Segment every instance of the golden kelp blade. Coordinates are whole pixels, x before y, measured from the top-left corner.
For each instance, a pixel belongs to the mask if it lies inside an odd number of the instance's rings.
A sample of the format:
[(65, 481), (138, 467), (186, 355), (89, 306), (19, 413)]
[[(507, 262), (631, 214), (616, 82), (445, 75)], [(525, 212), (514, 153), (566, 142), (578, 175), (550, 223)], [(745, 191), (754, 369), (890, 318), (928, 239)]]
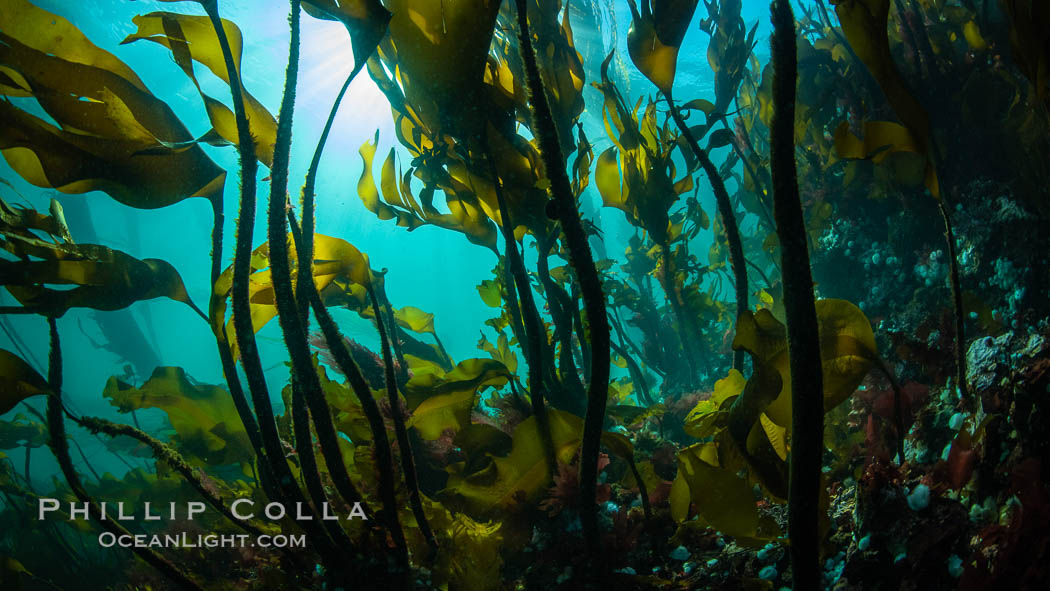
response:
[(78, 64), (90, 66), (110, 72), (132, 83), (141, 90), (145, 91), (146, 87), (131, 68), (110, 53), (97, 47), (75, 26), (65, 18), (42, 9), (25, 0), (0, 0), (0, 30), (14, 37), (34, 50)]
[(675, 181), (676, 168), (672, 156), (675, 146), (674, 137), (668, 126), (656, 124), (656, 105), (650, 101), (642, 114), (637, 113), (642, 103), (638, 103), (633, 111), (629, 111), (618, 90), (608, 77), (607, 69), (609, 62), (608, 57), (602, 68), (602, 83), (594, 85), (605, 95), (604, 114), (606, 129), (614, 144), (600, 154), (595, 163), (595, 181), (604, 205), (616, 208), (624, 212), (629, 222), (648, 231), (657, 245), (669, 242), (675, 230), (670, 221), (669, 212), (680, 196), (692, 188), (691, 175), (687, 172), (682, 179)]
[(395, 311), (394, 316), (398, 325), (418, 333), (423, 332), (436, 334), (434, 324), (434, 314), (426, 312), (418, 308), (410, 306), (406, 306)]
[(496, 346), (489, 342), (483, 333), (477, 345), (479, 349), (489, 353), (490, 357), (504, 364), (511, 373), (516, 373), (518, 366), (518, 360), (517, 356), (510, 348), (509, 339), (501, 329)]
[(746, 384), (746, 379), (738, 370), (731, 369), (728, 376), (717, 381), (710, 399), (699, 402), (686, 416), (683, 428), (687, 434), (698, 439), (702, 439), (711, 436), (717, 428), (727, 420), (727, 411), (722, 407), (729, 401), (742, 393)]
[(129, 68), (110, 54), (94, 46), (70, 22), (20, 0), (1, 0), (0, 15), (0, 70), (8, 74), (0, 92), (17, 96), (33, 96), (58, 127), (7, 102), (0, 103), (0, 116), (6, 124), (0, 128), (0, 151), (15, 171), (32, 184), (74, 194), (100, 189), (126, 205), (142, 208), (161, 208), (191, 196), (220, 197), (226, 174), (199, 149), (169, 150), (164, 146), (194, 139), (166, 104), (152, 95)]
[(412, 230), (424, 224), (430, 224), (463, 233), (472, 242), (492, 249), (496, 243), (496, 229), (478, 201), (477, 195), (460, 183), (461, 191), (445, 190), (445, 204), (449, 211), (448, 215), (441, 213), (430, 203), (423, 202), (411, 193), (411, 170), (407, 171), (398, 184), (395, 169), (395, 153), (391, 149), (382, 167), (380, 182), (377, 186), (373, 172), (373, 166), (378, 135), (374, 139), (363, 143), (359, 151), (363, 164), (362, 172), (357, 185), (358, 194), (364, 206), (381, 220), (396, 219), (397, 225)]
[[(503, 562), (502, 553), (504, 542), (503, 522), (496, 520), (489, 522), (478, 522), (462, 513), (452, 513), (439, 503), (424, 497), (423, 504), (426, 516), (437, 537), (439, 548), (454, 548), (455, 551), (439, 552), (432, 567), (433, 581), (439, 588), (460, 589), (476, 591), (498, 591), (504, 588), (501, 572)], [(421, 555), (426, 552), (423, 542), (419, 540), (413, 550)]]
[[(393, 219), (410, 230), (425, 222), (463, 232), (471, 242), (495, 248), (496, 229), (489, 221), (502, 224), (493, 175), (487, 161), (496, 169), (517, 236), (550, 234), (552, 223), (543, 211), (547, 182), (536, 142), (517, 132), (517, 125), (530, 125), (523, 82), (517, 73), (520, 59), (514, 39), (501, 24), (511, 17), (493, 0), (436, 3), (416, 0), (399, 0), (387, 6), (393, 11), (389, 37), (380, 42), (375, 59), (369, 61), (369, 73), (390, 102), (395, 118), (395, 131), (400, 142), (408, 148), (413, 159), (408, 171), (394, 170), (393, 154), (387, 155), (378, 187), (370, 171), (375, 148), (362, 145), (361, 154), (367, 167), (359, 186), (359, 194), (368, 209), (382, 219)], [(547, 2), (528, 13), (540, 45), (538, 52), (561, 142), (570, 152), (575, 143), (572, 130), (582, 110), (583, 71), (581, 58), (574, 48), (567, 12), (559, 23), (559, 11)], [(415, 177), (424, 183), (423, 192), (412, 196), (411, 179)], [(434, 196), (439, 189), (444, 196), (444, 207), (435, 206)]]
[(434, 130), (459, 136), (480, 132), (482, 122), (474, 111), (481, 102), (479, 96), (497, 14), (502, 3), (496, 0), (459, 0), (455, 2), (434, 2), (430, 0), (389, 0), (386, 5), (393, 14), (389, 24), (391, 42), (396, 52), (396, 58), (406, 101), (418, 109), (424, 121), (435, 123)]
[(158, 367), (150, 378), (140, 387), (135, 387), (112, 377), (108, 380), (103, 395), (122, 412), (130, 412), (137, 409), (158, 408), (166, 413), (180, 440), (180, 447), (191, 453), (193, 458), (208, 465), (221, 465), (251, 463), (254, 456), (251, 445), (228, 392), (220, 386), (196, 385), (190, 381), (185, 371), (178, 367)]
[(501, 386), (513, 377), (504, 364), (494, 359), (469, 359), (459, 362), (455, 369), (443, 375), (427, 373), (412, 377), (404, 388), (405, 398), (412, 415), (408, 425), (416, 428), (422, 438), (426, 440), (438, 439), (446, 430), (458, 431), (470, 424), (470, 416), (475, 406), (478, 391), (485, 386)]
[(919, 152), (927, 157), (926, 186), (935, 198), (940, 199), (939, 184), (930, 152), (929, 117), (926, 111), (908, 90), (891, 54), (887, 35), (889, 0), (832, 0), (844, 34), (853, 50), (875, 78), (897, 115), (912, 134)]
[[(584, 109), (583, 89), (585, 76), (582, 57), (576, 49), (570, 16), (574, 12), (569, 1), (529, 0), (528, 19), (541, 78), (548, 97), (560, 144), (566, 157), (576, 149), (576, 139), (573, 134), (573, 127)], [(525, 115), (528, 111), (527, 96), (519, 51), (513, 35), (497, 35), (493, 42), (495, 60), (490, 59), (489, 67), (486, 71), (486, 81), (509, 95), (521, 123), (531, 126), (531, 121)], [(559, 24), (558, 19), (559, 12), (563, 15)], [(505, 10), (501, 16), (509, 16)], [(562, 3), (568, 8), (562, 10)]]
[[(354, 246), (343, 240), (319, 234), (314, 234), (314, 262), (312, 269), (315, 285), (325, 301), (330, 297), (324, 290), (335, 282), (345, 289), (350, 289), (354, 286), (364, 287), (371, 283), (371, 273), (367, 257)], [(256, 248), (252, 255), (249, 294), (253, 327), (256, 332), (277, 315), (274, 290), (269, 268), (269, 244), (265, 243)], [(213, 287), (209, 310), (209, 319), (216, 336), (229, 342), (236, 358), (237, 350), (232, 321), (225, 318), (228, 298), (232, 289), (233, 265), (225, 269)], [(298, 261), (293, 243), (289, 251), (290, 262), (294, 279)]]
[[(727, 378), (717, 381), (712, 399), (698, 403), (685, 420), (685, 431), (698, 439), (713, 437), (717, 448), (704, 448), (707, 463), (731, 474), (744, 466), (774, 497), (786, 494), (786, 466), (784, 462), (790, 445), (791, 395), (790, 372), (786, 328), (767, 308), (754, 312), (747, 311), (739, 317), (733, 349), (746, 351), (752, 357), (754, 372), (746, 382), (739, 372), (731, 370)], [(825, 299), (816, 302), (822, 360), (825, 412), (830, 411), (851, 396), (876, 360), (876, 347), (870, 323), (858, 307), (845, 300)], [(679, 521), (685, 517), (690, 500), (697, 503), (696, 492), (681, 471), (681, 461), (693, 476), (699, 471), (692, 459), (679, 453), (680, 475), (672, 492), (672, 512)], [(757, 537), (757, 532), (749, 530), (751, 522), (749, 518), (735, 525), (746, 525), (738, 536)], [(734, 481), (725, 481), (725, 486), (739, 486)], [(699, 466), (700, 471), (707, 472), (707, 467)]]
[(834, 131), (834, 144), (836, 156), (845, 159), (867, 159), (877, 164), (882, 163), (891, 171), (895, 180), (905, 186), (919, 186), (925, 182), (929, 186), (936, 187), (936, 177), (932, 175), (932, 167), (928, 166), (926, 155), (921, 152), (914, 138), (907, 128), (894, 122), (884, 121), (865, 121), (863, 128), (863, 138), (859, 138), (850, 132), (848, 122), (844, 121)]
[(885, 121), (868, 121), (864, 123), (863, 138), (859, 138), (850, 132), (848, 122), (844, 121), (836, 129), (834, 135), (837, 157), (845, 159), (869, 159), (877, 163), (885, 159), (889, 154), (900, 151), (911, 152), (919, 152), (919, 145), (907, 128), (897, 123)]
[[(845, 300), (826, 299), (815, 302), (819, 326), (823, 372), (825, 413), (843, 402), (852, 394), (871, 368), (877, 349), (870, 323), (858, 307)], [(756, 367), (762, 366), (780, 375), (780, 388), (763, 412), (776, 424), (790, 429), (791, 418), (791, 393), (786, 334), (781, 323), (766, 310), (759, 310), (750, 322), (748, 317), (741, 317), (740, 326), (752, 326), (747, 330), (738, 329), (733, 349), (742, 348), (751, 355)]]
[[(55, 317), (61, 316), (72, 307), (84, 307), (99, 310), (118, 310), (141, 300), (165, 297), (185, 303), (203, 317), (202, 312), (193, 304), (177, 271), (167, 262), (157, 259), (138, 259), (120, 251), (99, 245), (49, 242), (38, 238), (24, 226), (8, 225), (17, 218), (4, 215), (0, 229), (0, 247), (20, 260), (0, 260), (0, 284), (25, 307), (25, 311)], [(54, 216), (28, 216), (23, 213), (22, 218), (46, 222), (40, 225), (62, 232), (65, 225), (58, 225)], [(60, 290), (48, 288), (49, 284), (74, 285), (78, 287)], [(1, 209), (11, 209), (5, 203)]]
[(51, 390), (46, 380), (27, 363), (12, 352), (0, 348), (0, 416), (13, 409), (20, 401), (32, 396), (49, 393)]
[[(678, 455), (678, 477), (688, 488), (690, 501), (695, 504), (700, 515), (715, 529), (737, 538), (755, 537), (758, 532), (759, 516), (751, 485), (744, 479), (740, 478), (734, 473), (719, 466), (717, 446), (713, 443), (701, 443), (682, 450)], [(682, 514), (681, 509), (675, 509), (675, 514)]]
[(755, 38), (759, 22), (755, 23), (750, 30), (745, 29), (741, 14), (742, 0), (724, 0), (718, 3), (705, 3), (709, 13), (709, 20), (701, 21), (701, 28), (712, 35), (707, 52), (708, 62), (714, 74), (715, 104), (714, 110), (721, 114), (726, 113), (732, 101), (737, 97), (739, 88), (756, 44)]
[[(474, 519), (489, 519), (500, 511), (505, 511), (520, 503), (534, 502), (546, 487), (550, 479), (536, 423), (535, 417), (529, 417), (514, 430), (512, 449), (507, 457), (493, 457), (490, 465), (479, 473), (467, 475), (451, 474), (447, 486), (440, 494), (446, 507), (464, 512)], [(579, 448), (581, 441), (582, 420), (572, 414), (550, 409), (549, 414), (551, 431), (556, 458), (560, 463), (569, 463)]]
[[(132, 20), (138, 27), (137, 31), (123, 40), (121, 45), (144, 39), (163, 45), (170, 50), (175, 61), (196, 86), (204, 102), (210, 120), (216, 132), (229, 143), (237, 144), (238, 136), (234, 114), (228, 106), (204, 93), (195, 75), (192, 62), (197, 61), (229, 85), (230, 78), (215, 30), (208, 17), (160, 12), (155, 12), (137, 16)], [(274, 146), (276, 141), (276, 121), (266, 108), (245, 89), (240, 75), (242, 46), (242, 37), (239, 29), (232, 21), (222, 20), (223, 28), (230, 43), (230, 47), (243, 91), (246, 111), (252, 136), (256, 143), (256, 157), (269, 167), (272, 163)]]
[(678, 53), (687, 28), (697, 5), (697, 0), (643, 0), (640, 14), (635, 0), (628, 0), (632, 15), (632, 23), (628, 36), (628, 51), (636, 67), (662, 92), (671, 93), (674, 82)]

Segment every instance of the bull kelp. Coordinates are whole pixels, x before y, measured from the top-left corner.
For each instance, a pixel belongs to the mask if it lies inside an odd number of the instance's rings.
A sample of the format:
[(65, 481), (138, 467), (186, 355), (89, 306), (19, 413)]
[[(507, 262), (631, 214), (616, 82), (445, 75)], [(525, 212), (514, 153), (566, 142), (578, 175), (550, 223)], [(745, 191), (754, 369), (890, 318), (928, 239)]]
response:
[(1045, 398), (1050, 389), (1050, 5), (1040, 0), (642, 0), (196, 0), (110, 1), (0, 0), (0, 550), (2, 589), (434, 589), (474, 591), (532, 589), (1045, 589), (1050, 583), (1050, 451)]

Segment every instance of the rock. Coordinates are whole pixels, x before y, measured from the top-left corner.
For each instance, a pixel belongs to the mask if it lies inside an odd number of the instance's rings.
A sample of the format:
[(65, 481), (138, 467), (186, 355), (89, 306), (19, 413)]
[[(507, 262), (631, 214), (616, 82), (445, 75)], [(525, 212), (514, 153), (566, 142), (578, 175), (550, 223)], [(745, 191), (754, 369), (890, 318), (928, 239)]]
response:
[(1008, 355), (1007, 347), (1014, 333), (1008, 331), (997, 338), (986, 337), (975, 340), (970, 346), (967, 352), (967, 381), (971, 389), (978, 393), (995, 386), (1001, 373), (1005, 372)]

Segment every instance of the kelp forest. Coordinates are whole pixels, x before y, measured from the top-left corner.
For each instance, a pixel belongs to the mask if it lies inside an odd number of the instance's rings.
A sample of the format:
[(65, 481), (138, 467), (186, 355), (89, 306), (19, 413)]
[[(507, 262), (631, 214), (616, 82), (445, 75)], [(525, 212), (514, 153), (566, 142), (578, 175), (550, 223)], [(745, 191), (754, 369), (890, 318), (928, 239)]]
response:
[[(0, 588), (13, 590), (524, 589), (784, 590), (1050, 589), (1050, 4), (1041, 0), (437, 0), (97, 0), (0, 0)], [(323, 53), (314, 46), (321, 26), (332, 33)], [(280, 31), (255, 23), (274, 14)]]

